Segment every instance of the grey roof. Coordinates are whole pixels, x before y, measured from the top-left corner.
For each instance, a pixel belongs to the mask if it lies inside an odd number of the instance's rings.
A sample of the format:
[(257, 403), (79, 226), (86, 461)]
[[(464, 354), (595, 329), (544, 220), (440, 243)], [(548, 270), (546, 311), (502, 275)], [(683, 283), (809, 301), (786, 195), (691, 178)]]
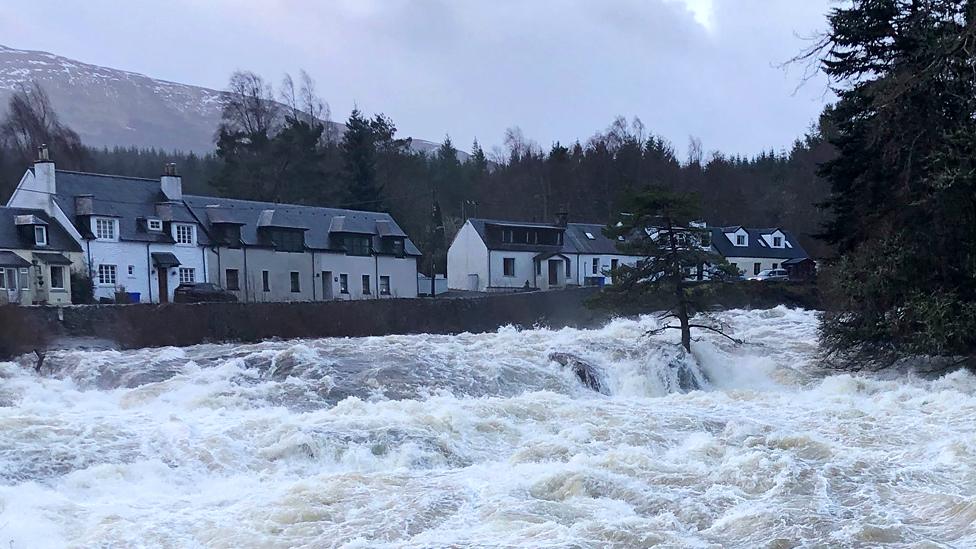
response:
[(59, 253), (53, 252), (34, 252), (33, 256), (39, 261), (49, 265), (69, 265), (72, 263), (70, 259)]
[[(217, 212), (217, 218), (222, 220), (233, 219), (235, 224), (240, 224), (242, 241), (247, 246), (265, 246), (269, 244), (259, 236), (258, 228), (262, 226), (288, 227), (305, 229), (305, 243), (308, 248), (318, 250), (340, 250), (339, 244), (329, 233), (351, 233), (372, 235), (374, 249), (380, 249), (381, 230), (388, 232), (387, 236), (407, 236), (388, 213), (382, 213), (299, 205), (191, 195), (183, 195), (184, 201), (202, 222), (211, 224), (225, 222), (214, 220), (210, 213)], [(422, 254), (409, 238), (405, 238), (405, 254), (415, 256)], [(273, 209), (273, 214), (262, 213)]]
[[(173, 243), (170, 234), (140, 230), (137, 219), (142, 218), (157, 218), (156, 204), (169, 201), (161, 191), (159, 180), (58, 170), (56, 174), (57, 193), (54, 198), (56, 202), (69, 219), (75, 220), (77, 215), (75, 200), (76, 196), (91, 195), (93, 199), (92, 215), (119, 217), (119, 240), (131, 241)], [(172, 212), (171, 220), (176, 222), (197, 223), (187, 206), (179, 202), (169, 202)], [(199, 234), (198, 239), (201, 245), (209, 244), (204, 234)], [(77, 227), (84, 234), (89, 232), (89, 227)]]
[[(473, 218), (467, 219), (485, 243), (489, 244), (486, 226), (495, 226), (525, 228), (540, 228), (560, 230), (565, 231), (562, 247), (546, 245), (508, 243), (502, 244), (496, 243), (490, 244), (491, 249), (515, 251), (534, 251), (542, 253), (619, 255), (631, 255), (618, 249), (615, 241), (605, 236), (603, 232), (605, 226), (600, 224), (578, 223), (569, 223), (564, 227), (549, 223), (527, 222)], [(588, 238), (587, 233), (591, 234), (593, 238)]]
[[(42, 210), (10, 207), (0, 207), (0, 248), (13, 249), (33, 249), (59, 251), (81, 252), (81, 247), (65, 230), (60, 224), (55, 222)], [(47, 225), (47, 236), (48, 244), (44, 246), (35, 246), (32, 233), (25, 237), (16, 224), (17, 217), (31, 216)]]
[[(776, 228), (742, 228), (748, 233), (748, 246), (734, 246), (724, 233), (736, 231), (743, 227), (735, 226), (733, 227), (710, 227), (712, 246), (724, 257), (770, 258), (775, 259), (805, 258), (809, 256), (791, 232)], [(774, 248), (759, 243), (762, 235), (768, 235), (778, 230), (783, 233), (786, 240), (792, 247)]]
[(9, 267), (28, 267), (32, 264), (18, 255), (11, 251), (0, 251), (0, 266)]
[(167, 268), (181, 265), (181, 263), (177, 257), (173, 253), (167, 252), (152, 252), (151, 257), (154, 265), (164, 268)]

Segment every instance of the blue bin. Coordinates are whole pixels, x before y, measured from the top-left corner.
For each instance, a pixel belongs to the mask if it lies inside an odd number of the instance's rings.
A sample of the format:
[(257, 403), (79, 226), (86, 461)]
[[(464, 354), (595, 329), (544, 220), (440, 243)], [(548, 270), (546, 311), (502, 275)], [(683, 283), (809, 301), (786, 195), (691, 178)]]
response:
[(128, 298), (131, 303), (140, 303), (141, 293), (139, 292), (127, 292), (127, 294)]

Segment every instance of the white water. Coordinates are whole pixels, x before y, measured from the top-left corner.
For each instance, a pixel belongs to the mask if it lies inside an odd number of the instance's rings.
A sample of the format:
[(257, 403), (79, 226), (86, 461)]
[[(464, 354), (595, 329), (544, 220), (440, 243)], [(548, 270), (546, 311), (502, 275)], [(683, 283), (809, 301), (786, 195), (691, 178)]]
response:
[[(732, 311), (721, 316), (748, 345), (737, 347), (715, 335), (698, 344), (693, 359), (681, 357), (675, 346), (637, 337), (656, 322), (619, 320), (599, 330), (501, 330), (492, 334), (315, 340), (112, 352), (77, 351), (50, 354), (42, 377), (20, 364), (0, 363), (0, 547), (495, 547), (796, 547), (976, 547), (976, 376), (961, 371), (939, 378), (856, 376), (819, 371), (815, 361), (815, 314), (778, 308), (770, 311)], [(585, 389), (569, 371), (546, 358), (551, 351), (572, 352), (599, 367), (609, 397)], [(680, 393), (676, 365), (708, 380), (702, 390)]]

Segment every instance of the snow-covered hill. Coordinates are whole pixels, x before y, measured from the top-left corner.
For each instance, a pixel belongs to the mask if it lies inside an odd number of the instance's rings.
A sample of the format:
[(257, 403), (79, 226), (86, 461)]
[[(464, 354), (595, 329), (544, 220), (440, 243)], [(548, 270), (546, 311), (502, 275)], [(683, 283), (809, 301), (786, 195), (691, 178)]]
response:
[[(45, 52), (13, 49), (0, 44), (0, 112), (4, 111), (9, 97), (19, 86), (32, 80), (39, 82), (48, 93), (61, 120), (78, 132), (85, 144), (93, 146), (125, 146), (154, 147), (159, 149), (207, 152), (213, 149), (213, 137), (219, 120), (224, 93), (213, 89), (156, 79), (142, 74), (93, 65)], [(414, 138), (414, 149), (426, 152), (436, 147), (435, 143)], [(336, 123), (339, 133), (345, 126)]]

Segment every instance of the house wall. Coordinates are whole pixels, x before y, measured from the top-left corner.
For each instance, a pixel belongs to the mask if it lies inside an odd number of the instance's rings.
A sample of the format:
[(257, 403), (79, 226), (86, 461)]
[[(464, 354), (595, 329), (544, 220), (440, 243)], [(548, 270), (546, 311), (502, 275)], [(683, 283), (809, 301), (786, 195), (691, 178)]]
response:
[(754, 263), (760, 263), (760, 271), (783, 267), (781, 263), (787, 259), (781, 258), (766, 258), (744, 257), (727, 257), (726, 260), (730, 263), (736, 264), (743, 276), (754, 276)]
[[(204, 282), (208, 280), (205, 256), (203, 248), (196, 246), (177, 246), (165, 244), (120, 241), (116, 242), (92, 240), (84, 243), (84, 252), (89, 272), (95, 285), (95, 298), (114, 298), (116, 291), (139, 292), (141, 303), (159, 303), (158, 275), (151, 259), (151, 253), (166, 252), (173, 253), (181, 263), (181, 267), (196, 268), (196, 282)], [(117, 281), (115, 285), (103, 285), (98, 283), (98, 267), (101, 264), (117, 265)], [(173, 294), (179, 283), (179, 267), (168, 268), (168, 299), (172, 300)], [(132, 266), (133, 273), (129, 275), (129, 266)]]
[[(592, 284), (593, 279), (603, 280), (603, 284), (608, 285), (612, 284), (611, 276), (604, 274), (610, 269), (613, 259), (617, 259), (620, 265), (634, 265), (639, 258), (633, 256), (606, 254), (579, 254), (572, 256), (573, 262), (572, 270), (573, 282), (578, 285), (583, 285)], [(599, 264), (598, 273), (593, 275), (592, 268), (593, 259), (599, 259)]]
[(478, 291), (485, 291), (488, 285), (488, 248), (469, 221), (461, 227), (448, 250), (447, 267), (448, 285), (449, 289), (469, 290), (469, 275), (478, 275)]
[[(17, 269), (17, 277), (18, 289), (14, 292), (0, 291), (0, 303), (14, 302), (23, 305), (41, 304), (60, 305), (66, 305), (72, 302), (70, 279), (70, 272), (85, 270), (81, 253), (56, 250), (35, 250), (45, 252), (60, 253), (72, 261), (72, 265), (65, 265), (64, 284), (64, 289), (51, 289), (50, 265), (38, 261), (29, 267)], [(15, 249), (6, 249), (2, 251), (11, 251), (29, 262), (34, 262), (33, 250)]]
[[(416, 297), (416, 259), (412, 257), (399, 258), (382, 256), (348, 256), (344, 254), (321, 252), (290, 253), (261, 248), (246, 248), (246, 270), (245, 267), (245, 248), (234, 249), (222, 247), (208, 253), (212, 279), (226, 289), (226, 269), (238, 269), (240, 290), (232, 291), (241, 301), (262, 302), (320, 301), (326, 299), (326, 287), (332, 288), (332, 300), (347, 300), (389, 297)], [(391, 290), (389, 295), (379, 295), (379, 276), (390, 276)], [(291, 274), (294, 270), (299, 273), (300, 292), (291, 292)], [(340, 274), (347, 274), (349, 293), (340, 293)], [(370, 290), (369, 294), (363, 293), (362, 280), (363, 274), (370, 276)], [(266, 269), (269, 273), (269, 292), (263, 291), (263, 273)], [(331, 272), (331, 280), (323, 280), (323, 272)]]
[[(490, 250), (489, 254), (490, 278), (487, 290), (510, 289), (517, 289), (524, 288), (527, 282), (530, 288), (539, 288), (538, 283), (542, 277), (537, 277), (533, 259), (538, 252)], [(514, 258), (515, 262), (514, 276), (504, 276), (504, 258)]]

